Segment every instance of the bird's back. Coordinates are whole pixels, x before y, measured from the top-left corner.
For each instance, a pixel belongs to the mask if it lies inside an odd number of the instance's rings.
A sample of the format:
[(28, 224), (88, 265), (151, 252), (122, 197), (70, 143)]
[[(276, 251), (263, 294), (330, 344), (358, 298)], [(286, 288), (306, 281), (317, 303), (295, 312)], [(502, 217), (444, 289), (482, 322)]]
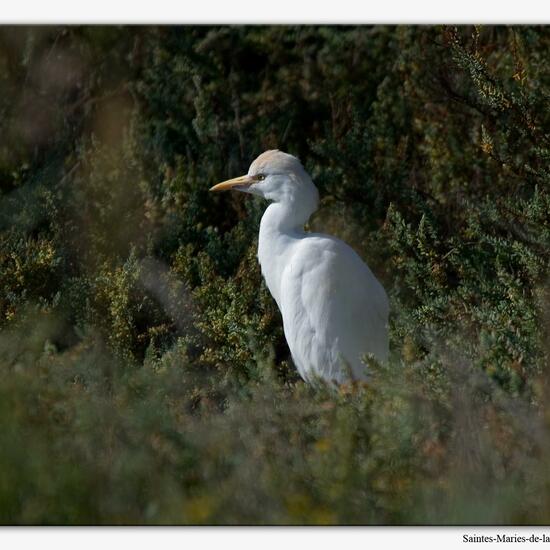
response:
[(307, 380), (317, 377), (330, 381), (342, 382), (352, 379), (367, 379), (366, 368), (361, 359), (366, 353), (371, 353), (380, 361), (386, 361), (388, 354), (387, 324), (389, 309), (386, 293), (369, 268), (350, 246), (336, 238), (319, 234), (307, 234), (297, 241), (282, 273), (280, 303), (285, 333), (293, 358), (302, 377)]

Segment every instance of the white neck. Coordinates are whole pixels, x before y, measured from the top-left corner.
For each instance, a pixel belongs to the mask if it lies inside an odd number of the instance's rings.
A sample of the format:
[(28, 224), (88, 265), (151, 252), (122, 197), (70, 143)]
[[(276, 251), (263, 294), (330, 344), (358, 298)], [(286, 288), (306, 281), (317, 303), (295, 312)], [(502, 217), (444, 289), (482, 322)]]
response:
[(282, 202), (276, 202), (269, 205), (261, 219), (258, 246), (258, 258), (265, 281), (275, 301), (280, 307), (280, 283), (283, 270), (288, 264), (294, 249), (293, 245), (306, 235), (303, 227), (316, 205), (312, 204), (310, 208), (304, 208), (303, 201), (298, 208), (297, 202), (289, 200)]
[(266, 229), (285, 233), (290, 232), (303, 232), (303, 227), (309, 218), (311, 212), (296, 208), (295, 201), (291, 199), (283, 202), (276, 202), (269, 204), (262, 218), (260, 226), (260, 233)]

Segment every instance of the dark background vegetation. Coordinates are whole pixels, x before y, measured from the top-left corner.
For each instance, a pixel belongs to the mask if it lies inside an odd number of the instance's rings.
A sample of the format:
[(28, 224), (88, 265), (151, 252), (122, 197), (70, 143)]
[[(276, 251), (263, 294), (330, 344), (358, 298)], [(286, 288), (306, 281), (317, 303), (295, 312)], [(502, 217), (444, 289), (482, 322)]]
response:
[[(549, 32), (546, 27), (85, 27), (2, 27), (0, 37), (0, 524), (269, 523), (550, 523), (549, 289), (550, 229)], [(280, 316), (262, 281), (255, 256), (258, 222), (265, 205), (254, 197), (208, 194), (211, 184), (244, 173), (255, 156), (271, 147), (298, 155), (319, 187), (324, 200), (309, 226), (344, 238), (365, 258), (391, 295), (391, 364), (371, 366), (376, 373), (370, 386), (332, 391), (307, 387), (295, 374), (282, 333)]]

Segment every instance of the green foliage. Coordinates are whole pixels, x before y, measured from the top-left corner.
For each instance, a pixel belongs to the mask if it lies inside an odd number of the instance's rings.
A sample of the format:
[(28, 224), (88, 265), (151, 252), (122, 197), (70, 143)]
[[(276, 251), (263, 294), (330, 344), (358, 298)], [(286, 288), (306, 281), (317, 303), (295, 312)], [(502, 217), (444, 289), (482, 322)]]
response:
[[(550, 224), (549, 33), (545, 27), (74, 27), (4, 28), (0, 33), (0, 456), (0, 523), (347, 523), (547, 523), (550, 517), (548, 376)], [(391, 295), (391, 364), (372, 365), (375, 375), (370, 385), (336, 390), (306, 387), (295, 374), (283, 336), (280, 315), (262, 281), (256, 257), (258, 223), (265, 205), (252, 197), (208, 194), (211, 184), (243, 173), (256, 155), (270, 147), (297, 153), (319, 186), (323, 200), (310, 228), (341, 236), (366, 259)]]

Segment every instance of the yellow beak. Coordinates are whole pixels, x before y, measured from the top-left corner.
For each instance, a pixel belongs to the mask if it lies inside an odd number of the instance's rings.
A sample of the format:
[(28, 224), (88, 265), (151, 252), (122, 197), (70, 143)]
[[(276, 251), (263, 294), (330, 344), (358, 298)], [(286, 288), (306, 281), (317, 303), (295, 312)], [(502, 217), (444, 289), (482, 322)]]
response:
[(229, 190), (236, 187), (242, 186), (247, 187), (254, 183), (255, 179), (247, 175), (244, 175), (239, 177), (228, 180), (217, 184), (210, 188), (210, 191), (222, 191)]

